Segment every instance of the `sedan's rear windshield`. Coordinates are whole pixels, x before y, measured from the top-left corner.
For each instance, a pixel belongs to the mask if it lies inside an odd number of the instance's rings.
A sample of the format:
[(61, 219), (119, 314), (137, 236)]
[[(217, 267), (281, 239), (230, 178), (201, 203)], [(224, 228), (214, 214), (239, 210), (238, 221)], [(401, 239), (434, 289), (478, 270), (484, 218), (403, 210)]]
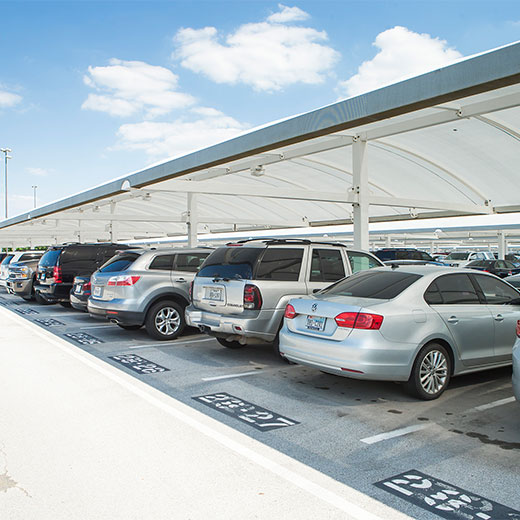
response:
[(212, 252), (205, 260), (198, 274), (198, 277), (239, 279), (247, 279), (251, 280), (253, 277), (253, 271), (259, 257), (264, 250), (263, 248), (257, 248), (237, 246), (235, 247), (226, 247), (220, 248)]
[(9, 264), (14, 255), (7, 255), (3, 260), (1, 263), (1, 265), (5, 265)]
[(62, 251), (62, 249), (53, 249), (48, 251), (41, 257), (41, 258), (39, 262), (39, 267), (44, 267), (55, 266)]
[(357, 273), (340, 281), (326, 289), (322, 290), (320, 294), (333, 295), (337, 295), (353, 297), (383, 299), (393, 299), (422, 276), (420, 275), (395, 271), (378, 271), (370, 270)]
[(465, 260), (468, 258), (469, 254), (470, 253), (458, 253), (452, 252), (454, 253), (451, 253), (444, 259), (449, 260)]
[(140, 255), (139, 253), (132, 253), (122, 253), (117, 255), (112, 258), (101, 267), (98, 271), (103, 273), (110, 272), (116, 272), (123, 271), (127, 270)]

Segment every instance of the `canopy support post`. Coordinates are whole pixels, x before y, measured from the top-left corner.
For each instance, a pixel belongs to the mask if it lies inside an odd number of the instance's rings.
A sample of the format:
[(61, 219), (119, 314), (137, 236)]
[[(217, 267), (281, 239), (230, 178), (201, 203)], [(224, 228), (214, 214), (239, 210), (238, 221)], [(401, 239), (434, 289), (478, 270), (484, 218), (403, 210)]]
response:
[(369, 199), (367, 157), (366, 151), (367, 141), (362, 139), (357, 135), (353, 142), (353, 188), (354, 193), (357, 197), (357, 201), (353, 205), (354, 248), (365, 250), (369, 250)]
[(187, 226), (188, 247), (192, 248), (197, 246), (198, 241), (197, 236), (198, 220), (197, 199), (197, 195), (193, 193), (187, 193), (187, 218), (186, 222)]
[(507, 253), (506, 237), (503, 231), (499, 231), (497, 235), (498, 239), (498, 259), (503, 260), (504, 260)]

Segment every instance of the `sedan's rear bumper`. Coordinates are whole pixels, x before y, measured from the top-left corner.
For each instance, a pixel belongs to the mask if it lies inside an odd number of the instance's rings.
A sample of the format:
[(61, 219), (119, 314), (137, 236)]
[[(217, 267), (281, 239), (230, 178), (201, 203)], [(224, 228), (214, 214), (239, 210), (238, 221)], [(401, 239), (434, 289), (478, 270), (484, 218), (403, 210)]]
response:
[(520, 403), (520, 344), (516, 344), (513, 350), (512, 365), (513, 363), (513, 375), (512, 379), (513, 391), (516, 398)]

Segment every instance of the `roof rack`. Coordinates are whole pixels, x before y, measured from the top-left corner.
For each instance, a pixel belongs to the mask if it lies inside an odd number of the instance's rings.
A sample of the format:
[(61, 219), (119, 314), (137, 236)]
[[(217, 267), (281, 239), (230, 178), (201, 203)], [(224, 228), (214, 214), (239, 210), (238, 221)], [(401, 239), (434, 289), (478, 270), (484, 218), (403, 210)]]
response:
[(312, 244), (323, 245), (332, 245), (336, 246), (347, 247), (347, 245), (339, 242), (330, 242), (312, 241), (308, 239), (286, 238), (288, 239), (273, 239), (254, 238), (250, 239), (246, 239), (230, 242), (225, 245), (236, 244), (242, 244), (252, 242), (262, 242), (267, 245), (290, 244), (295, 244), (308, 245)]

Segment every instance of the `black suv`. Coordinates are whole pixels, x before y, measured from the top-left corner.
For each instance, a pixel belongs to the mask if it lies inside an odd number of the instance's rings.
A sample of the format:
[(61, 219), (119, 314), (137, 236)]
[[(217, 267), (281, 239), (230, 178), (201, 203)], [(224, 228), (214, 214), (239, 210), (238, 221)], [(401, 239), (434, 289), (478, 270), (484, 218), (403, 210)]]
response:
[(93, 244), (68, 244), (50, 247), (39, 261), (37, 278), (35, 282), (35, 293), (48, 302), (60, 303), (64, 306), (70, 306), (70, 294), (76, 275), (90, 275), (119, 251), (131, 248), (123, 244), (103, 243), (95, 243)]

